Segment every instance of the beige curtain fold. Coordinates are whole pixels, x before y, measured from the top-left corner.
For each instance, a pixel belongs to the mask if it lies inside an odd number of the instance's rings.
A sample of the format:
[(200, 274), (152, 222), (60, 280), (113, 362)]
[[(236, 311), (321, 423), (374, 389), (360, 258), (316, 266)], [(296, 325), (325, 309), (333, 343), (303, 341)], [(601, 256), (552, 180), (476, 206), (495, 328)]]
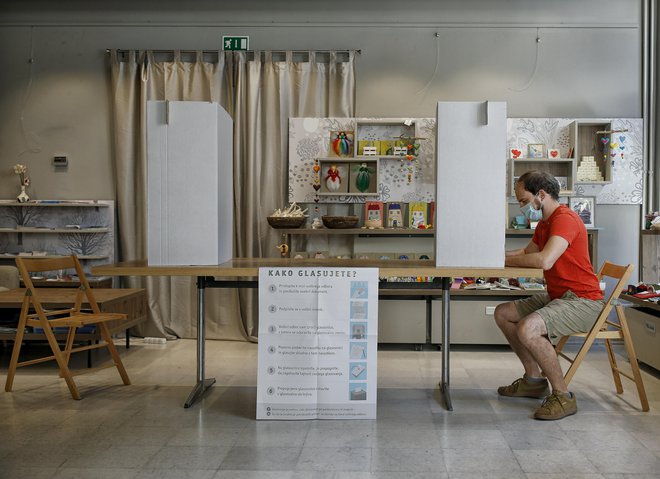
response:
[[(284, 60), (275, 60), (273, 52), (219, 52), (217, 61), (210, 62), (200, 50), (192, 60), (184, 59), (179, 51), (172, 52), (173, 59), (159, 62), (151, 51), (131, 51), (120, 54), (117, 50), (110, 52), (114, 147), (113, 153), (117, 199), (118, 260), (125, 261), (146, 258), (146, 101), (151, 100), (194, 101), (214, 101), (222, 105), (234, 119), (234, 256), (239, 257), (277, 257), (278, 236), (264, 220), (274, 209), (285, 205), (288, 198), (288, 118), (293, 117), (355, 117), (355, 87), (354, 54), (349, 52), (347, 61), (338, 61), (336, 52), (331, 52), (320, 62), (318, 52), (309, 52), (305, 61), (294, 61), (293, 52), (285, 52)], [(148, 291), (149, 322), (135, 329), (136, 334), (146, 336), (196, 338), (196, 278), (178, 277), (132, 277), (123, 279), (125, 287), (144, 287)], [(256, 293), (248, 290), (206, 289), (207, 339), (256, 340), (258, 329)]]

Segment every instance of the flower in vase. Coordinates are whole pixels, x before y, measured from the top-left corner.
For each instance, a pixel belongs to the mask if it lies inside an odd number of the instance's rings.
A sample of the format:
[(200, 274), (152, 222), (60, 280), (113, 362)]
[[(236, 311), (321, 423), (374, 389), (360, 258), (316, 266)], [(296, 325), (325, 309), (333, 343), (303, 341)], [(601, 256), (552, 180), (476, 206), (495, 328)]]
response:
[(27, 166), (22, 164), (16, 164), (13, 168), (15, 174), (19, 175), (20, 180), (20, 184), (23, 186), (29, 186), (30, 182), (30, 180), (27, 174)]

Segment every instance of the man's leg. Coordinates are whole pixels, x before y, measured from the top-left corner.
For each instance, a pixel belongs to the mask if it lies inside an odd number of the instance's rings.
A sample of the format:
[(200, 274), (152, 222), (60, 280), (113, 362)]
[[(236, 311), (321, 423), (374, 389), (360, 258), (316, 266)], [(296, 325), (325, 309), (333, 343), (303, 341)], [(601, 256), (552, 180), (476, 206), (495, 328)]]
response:
[(523, 348), (530, 354), (536, 365), (540, 367), (544, 374), (551, 384), (553, 391), (567, 393), (568, 389), (563, 377), (563, 373), (555, 350), (548, 338), (546, 324), (538, 313), (532, 313), (517, 323), (517, 331), (518, 339)]
[(509, 302), (498, 305), (495, 310), (494, 315), (496, 323), (503, 333), (510, 345), (512, 349), (516, 354), (524, 367), (525, 373), (529, 378), (537, 378), (542, 377), (541, 370), (538, 362), (525, 344), (524, 345), (519, 336), (518, 329), (521, 319), (514, 303)]

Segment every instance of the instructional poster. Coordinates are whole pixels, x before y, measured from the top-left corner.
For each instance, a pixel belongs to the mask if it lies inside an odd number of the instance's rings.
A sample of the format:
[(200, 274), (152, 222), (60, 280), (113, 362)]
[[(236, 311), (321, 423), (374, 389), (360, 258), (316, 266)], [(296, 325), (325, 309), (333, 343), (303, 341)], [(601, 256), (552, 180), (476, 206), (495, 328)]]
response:
[(258, 358), (257, 419), (293, 420), (298, 419), (376, 419), (378, 302), (378, 268), (259, 268), (259, 333)]

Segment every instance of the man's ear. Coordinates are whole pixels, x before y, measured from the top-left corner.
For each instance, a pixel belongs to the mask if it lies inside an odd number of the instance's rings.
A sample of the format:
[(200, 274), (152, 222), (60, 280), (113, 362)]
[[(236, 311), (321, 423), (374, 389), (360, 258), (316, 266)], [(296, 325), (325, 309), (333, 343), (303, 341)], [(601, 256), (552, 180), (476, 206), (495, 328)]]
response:
[(547, 192), (543, 189), (539, 189), (537, 193), (538, 196), (540, 200), (542, 200), (547, 196)]

